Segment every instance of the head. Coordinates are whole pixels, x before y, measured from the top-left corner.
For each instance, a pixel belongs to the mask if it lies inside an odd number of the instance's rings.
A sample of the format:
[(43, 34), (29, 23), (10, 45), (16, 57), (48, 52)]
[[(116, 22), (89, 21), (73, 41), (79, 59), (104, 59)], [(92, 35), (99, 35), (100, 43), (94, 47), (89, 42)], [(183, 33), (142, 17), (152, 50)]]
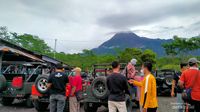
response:
[(187, 65), (189, 64), (185, 63), (181, 63), (180, 65), (181, 71), (182, 72), (186, 70), (188, 66)]
[(59, 64), (56, 64), (56, 71), (64, 71), (64, 68), (62, 64), (61, 63), (57, 63)]
[(137, 61), (137, 60), (133, 58), (133, 60), (132, 58), (130, 62), (132, 65), (136, 65)]
[(75, 75), (81, 75), (81, 68), (77, 67), (72, 70), (75, 72)]
[(113, 63), (112, 61), (112, 67), (114, 72), (119, 72), (120, 68), (120, 65), (118, 61), (114, 61)]
[(188, 61), (188, 65), (191, 67), (198, 67), (198, 65), (200, 62), (200, 61), (199, 61), (195, 58), (190, 58)]
[(153, 67), (151, 62), (144, 62), (142, 66), (142, 70), (145, 75), (147, 75), (152, 71), (152, 67)]

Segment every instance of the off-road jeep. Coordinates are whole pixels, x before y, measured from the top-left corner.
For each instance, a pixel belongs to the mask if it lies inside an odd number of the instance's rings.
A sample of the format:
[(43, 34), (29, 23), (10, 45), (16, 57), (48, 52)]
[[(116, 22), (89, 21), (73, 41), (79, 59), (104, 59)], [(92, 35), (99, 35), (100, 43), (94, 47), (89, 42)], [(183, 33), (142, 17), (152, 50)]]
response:
[(170, 95), (171, 91), (172, 84), (173, 78), (176, 73), (176, 71), (171, 69), (164, 69), (160, 70), (157, 70), (155, 73), (156, 80), (157, 84), (157, 91), (158, 95)]
[(42, 74), (42, 69), (43, 63), (37, 62), (16, 62), (12, 61), (14, 62), (4, 62), (2, 68), (2, 74), (0, 74), (0, 91), (1, 95), (0, 96), (2, 99), (1, 103), (6, 106), (11, 105), (14, 99), (25, 100), (27, 108), (28, 107), (33, 107), (30, 95), (31, 95), (31, 87), (32, 85), (35, 81), (39, 74)]
[[(84, 94), (85, 95), (85, 99), (82, 101), (85, 112), (96, 112), (98, 108), (98, 107), (103, 106), (108, 107), (108, 99), (109, 91), (107, 87), (106, 81), (106, 77), (111, 73), (111, 64), (101, 64), (97, 65), (93, 65), (92, 78), (89, 80), (91, 81), (89, 85), (88, 85)], [(128, 112), (132, 112), (133, 103), (127, 95), (126, 101)], [(126, 65), (127, 64), (121, 64), (121, 70), (125, 70), (124, 69)]]

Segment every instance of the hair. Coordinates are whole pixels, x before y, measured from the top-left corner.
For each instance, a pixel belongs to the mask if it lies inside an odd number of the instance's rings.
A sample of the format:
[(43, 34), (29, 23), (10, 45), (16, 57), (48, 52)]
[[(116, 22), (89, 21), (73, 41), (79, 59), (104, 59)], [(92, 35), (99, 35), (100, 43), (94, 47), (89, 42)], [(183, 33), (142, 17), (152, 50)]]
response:
[(149, 70), (150, 71), (152, 71), (152, 67), (153, 67), (151, 62), (145, 62), (144, 61), (143, 66)]
[(63, 65), (61, 63), (57, 63), (59, 64), (56, 64), (56, 69), (63, 69)]
[(119, 66), (119, 62), (118, 61), (114, 61), (113, 63), (112, 61), (112, 68), (114, 69), (118, 67)]
[(191, 67), (197, 64), (195, 63), (189, 62), (189, 66)]
[(81, 68), (77, 67), (72, 70), (77, 71), (81, 72), (82, 71)]
[(180, 66), (181, 70), (184, 66), (185, 67), (189, 64), (185, 63), (181, 63)]

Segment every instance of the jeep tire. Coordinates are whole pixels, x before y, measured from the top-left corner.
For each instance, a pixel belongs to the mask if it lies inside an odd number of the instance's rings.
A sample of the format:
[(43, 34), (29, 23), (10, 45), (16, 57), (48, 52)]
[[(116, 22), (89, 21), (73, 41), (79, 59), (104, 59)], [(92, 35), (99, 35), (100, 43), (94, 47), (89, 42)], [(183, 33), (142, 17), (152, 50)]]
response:
[(12, 104), (14, 100), (14, 98), (7, 97), (3, 97), (1, 103), (1, 104), (5, 106), (9, 106), (12, 105)]
[(38, 92), (42, 94), (46, 94), (48, 92), (47, 85), (48, 77), (50, 76), (46, 75), (42, 75), (38, 76), (35, 82), (36, 88)]
[(38, 112), (43, 112), (47, 110), (49, 105), (49, 103), (39, 102), (41, 101), (35, 100), (34, 99), (33, 104), (35, 108)]
[(108, 98), (109, 91), (107, 87), (106, 81), (106, 77), (102, 77), (104, 76), (100, 77), (99, 77), (95, 79), (94, 80), (91, 85), (92, 92), (93, 96), (97, 98), (98, 99), (104, 99)]
[(6, 78), (2, 75), (0, 73), (0, 92), (4, 91), (6, 88)]
[(165, 77), (164, 81), (167, 86), (172, 86), (173, 77), (171, 76), (165, 76)]

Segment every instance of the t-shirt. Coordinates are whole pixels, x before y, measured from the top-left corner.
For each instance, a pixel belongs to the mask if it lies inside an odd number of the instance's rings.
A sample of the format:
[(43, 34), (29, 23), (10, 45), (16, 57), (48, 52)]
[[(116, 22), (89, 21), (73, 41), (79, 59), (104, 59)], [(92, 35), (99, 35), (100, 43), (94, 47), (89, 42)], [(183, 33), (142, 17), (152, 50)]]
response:
[[(191, 87), (193, 83), (194, 82), (194, 84), (193, 88), (192, 89), (191, 95), (193, 100), (195, 100), (200, 101), (200, 75), (199, 77), (200, 73), (199, 70), (192, 68), (189, 69), (184, 71), (181, 76), (180, 79), (180, 81), (184, 82), (186, 90), (187, 89)], [(199, 79), (195, 79), (197, 74), (198, 74), (198, 78)], [(196, 81), (195, 83), (194, 81), (197, 80)], [(199, 71), (199, 75), (198, 73)]]
[(81, 90), (82, 90), (82, 79), (80, 75), (77, 75), (73, 77), (72, 82), (72, 87), (76, 86), (74, 87), (76, 87), (76, 91), (74, 92), (77, 92)]
[(53, 73), (49, 76), (48, 81), (48, 83), (51, 83), (52, 85), (50, 89), (50, 94), (58, 94), (65, 95), (66, 89), (66, 84), (68, 83), (68, 79), (67, 75), (66, 75), (62, 72), (57, 72)]
[(110, 92), (108, 100), (111, 101), (117, 101), (122, 102), (120, 101), (125, 101), (125, 94), (129, 94), (128, 87), (128, 83), (126, 79), (126, 77), (121, 74), (117, 73), (115, 73), (111, 74), (109, 77), (108, 75), (107, 81), (107, 85), (108, 89)]
[(181, 74), (181, 72), (176, 73), (174, 74), (174, 78), (173, 78), (176, 82), (175, 86), (176, 84), (176, 92), (178, 93), (182, 93), (183, 91), (180, 87), (179, 85), (178, 87), (178, 82), (180, 78)]
[(133, 79), (136, 73), (136, 71), (134, 65), (133, 65), (130, 63), (128, 63), (127, 68), (127, 76), (128, 74), (127, 78)]

